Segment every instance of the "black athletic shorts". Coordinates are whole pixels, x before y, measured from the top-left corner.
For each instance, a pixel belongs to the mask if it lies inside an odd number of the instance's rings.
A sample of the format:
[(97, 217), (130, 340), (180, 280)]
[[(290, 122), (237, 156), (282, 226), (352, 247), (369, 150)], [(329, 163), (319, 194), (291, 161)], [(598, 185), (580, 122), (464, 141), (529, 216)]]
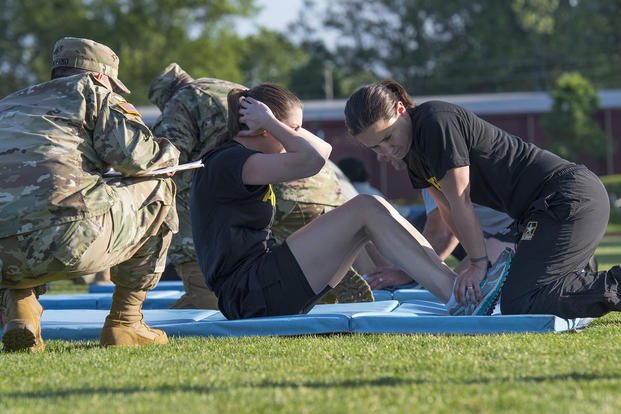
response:
[(229, 319), (234, 319), (286, 315), (306, 313), (328, 290), (315, 294), (285, 241), (284, 243), (276, 246), (255, 260), (248, 266), (238, 271), (229, 277), (217, 288), (218, 304), (220, 311)]

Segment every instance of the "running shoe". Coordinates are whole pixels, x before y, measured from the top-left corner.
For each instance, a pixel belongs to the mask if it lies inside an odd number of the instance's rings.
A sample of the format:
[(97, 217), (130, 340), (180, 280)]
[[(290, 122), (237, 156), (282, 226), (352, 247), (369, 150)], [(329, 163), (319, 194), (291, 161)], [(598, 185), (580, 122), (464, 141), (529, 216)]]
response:
[(467, 291), (466, 296), (467, 306), (464, 306), (455, 299), (454, 289), (447, 305), (448, 313), (454, 316), (485, 315), (490, 315), (493, 311), (495, 306), (498, 301), (502, 287), (506, 279), (510, 266), (513, 253), (511, 249), (507, 248), (500, 255), (495, 264), (489, 268), (485, 277), (480, 283), (480, 287), (483, 297), (478, 305), (472, 302)]

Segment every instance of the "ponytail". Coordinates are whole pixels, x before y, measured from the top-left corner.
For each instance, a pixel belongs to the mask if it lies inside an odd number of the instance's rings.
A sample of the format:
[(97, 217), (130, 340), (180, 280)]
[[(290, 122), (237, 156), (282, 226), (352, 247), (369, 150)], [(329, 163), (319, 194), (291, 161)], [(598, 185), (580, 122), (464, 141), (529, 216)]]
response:
[(241, 107), (241, 102), (244, 97), (248, 96), (248, 89), (235, 88), (228, 92), (227, 99), (228, 111), (227, 128), (230, 139), (231, 138), (237, 135), (242, 127), (239, 121), (239, 111)]
[(345, 122), (349, 133), (353, 136), (357, 135), (376, 122), (381, 119), (392, 119), (396, 114), (396, 110), (397, 102), (402, 102), (406, 109), (414, 108), (415, 104), (403, 86), (393, 80), (385, 80), (361, 87), (348, 99), (345, 108)]
[(301, 100), (289, 90), (275, 84), (264, 83), (249, 89), (233, 88), (228, 92), (227, 99), (228, 110), (227, 131), (216, 139), (215, 145), (216, 147), (236, 137), (242, 129), (247, 127), (239, 121), (241, 104), (241, 100), (245, 97), (250, 97), (262, 102), (269, 107), (276, 118), (281, 121), (287, 118), (290, 114), (293, 107), (303, 108)]

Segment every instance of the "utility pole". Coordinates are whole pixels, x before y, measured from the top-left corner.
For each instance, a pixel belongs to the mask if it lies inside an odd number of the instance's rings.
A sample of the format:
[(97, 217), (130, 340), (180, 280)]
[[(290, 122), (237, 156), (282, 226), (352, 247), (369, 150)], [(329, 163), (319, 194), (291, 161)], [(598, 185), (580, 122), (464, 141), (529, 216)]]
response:
[(333, 81), (333, 69), (330, 65), (326, 65), (323, 72), (324, 78), (324, 91), (326, 100), (331, 100), (334, 98)]

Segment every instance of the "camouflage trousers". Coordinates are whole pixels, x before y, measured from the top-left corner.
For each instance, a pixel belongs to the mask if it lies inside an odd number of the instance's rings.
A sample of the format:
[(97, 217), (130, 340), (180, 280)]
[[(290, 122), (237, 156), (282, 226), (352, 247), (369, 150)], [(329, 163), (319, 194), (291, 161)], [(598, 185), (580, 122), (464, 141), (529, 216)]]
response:
[(273, 233), (278, 242), (281, 243), (288, 237), (296, 231), (315, 219), (321, 215), (333, 210), (336, 206), (331, 206), (319, 204), (307, 203), (285, 200), (278, 200), (275, 219), (275, 223), (272, 228)]
[(177, 194), (176, 205), (179, 221), (179, 230), (173, 237), (168, 253), (168, 257), (170, 262), (176, 265), (191, 262), (196, 262), (196, 252), (194, 247), (190, 215), (189, 202), (190, 193), (189, 190)]
[(142, 290), (153, 288), (157, 283), (165, 267), (166, 255), (173, 233), (177, 231), (178, 223), (175, 206), (175, 185), (171, 179), (124, 179), (109, 183), (116, 196), (117, 200), (109, 211), (104, 214), (58, 225), (15, 236), (0, 239), (0, 287), (13, 289), (35, 287), (54, 280), (69, 279), (110, 268), (112, 281), (121, 286)]

